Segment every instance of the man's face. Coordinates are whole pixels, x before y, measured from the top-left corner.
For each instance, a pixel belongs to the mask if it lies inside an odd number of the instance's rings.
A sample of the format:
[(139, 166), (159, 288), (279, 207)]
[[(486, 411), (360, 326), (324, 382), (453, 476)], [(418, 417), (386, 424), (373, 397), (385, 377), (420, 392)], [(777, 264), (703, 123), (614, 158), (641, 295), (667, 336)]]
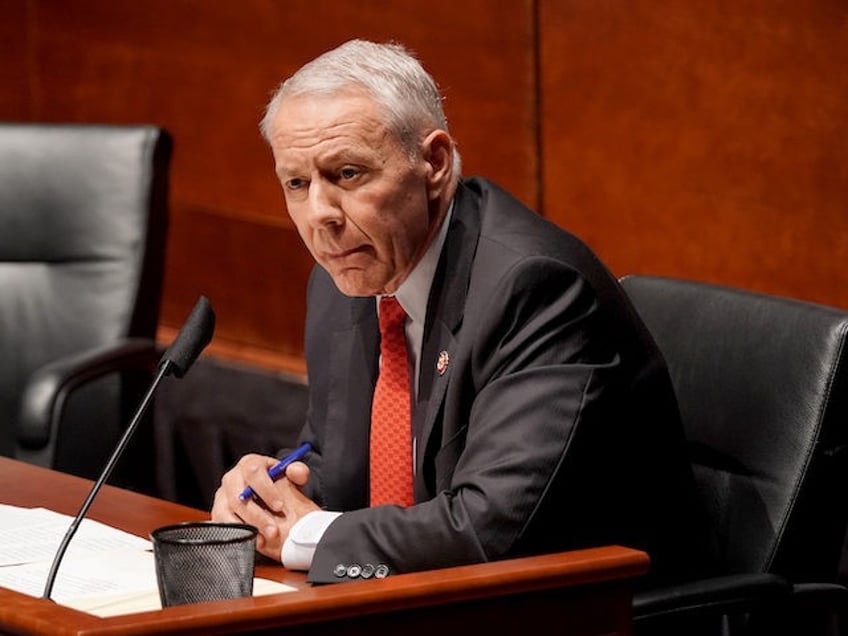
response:
[(341, 292), (350, 296), (365, 296), (394, 292), (414, 267), (435, 232), (427, 183), (430, 166), (423, 156), (412, 159), (384, 123), (376, 106), (366, 94), (357, 91), (325, 95), (304, 95), (284, 99), (271, 124), (269, 136), (278, 178), (283, 188), (288, 212), (313, 258), (328, 271)]

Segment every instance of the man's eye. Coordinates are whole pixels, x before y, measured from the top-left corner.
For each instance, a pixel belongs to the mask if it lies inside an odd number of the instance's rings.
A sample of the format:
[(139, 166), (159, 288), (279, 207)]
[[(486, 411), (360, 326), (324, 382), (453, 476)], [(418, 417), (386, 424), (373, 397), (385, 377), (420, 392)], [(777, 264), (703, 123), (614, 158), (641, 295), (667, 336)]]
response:
[(341, 179), (345, 180), (349, 180), (353, 179), (358, 176), (360, 172), (357, 168), (351, 167), (344, 167), (339, 172)]
[(306, 183), (305, 179), (298, 178), (294, 178), (287, 181), (285, 185), (286, 185), (287, 189), (292, 190), (297, 190), (302, 188)]

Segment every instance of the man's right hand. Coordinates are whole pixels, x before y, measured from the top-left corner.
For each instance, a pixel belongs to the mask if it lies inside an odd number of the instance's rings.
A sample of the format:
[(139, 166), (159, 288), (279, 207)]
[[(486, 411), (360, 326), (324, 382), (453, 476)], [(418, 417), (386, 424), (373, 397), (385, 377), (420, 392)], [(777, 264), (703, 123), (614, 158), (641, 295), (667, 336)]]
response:
[[(279, 461), (275, 458), (253, 454), (249, 454), (241, 458), (235, 466), (222, 477), (221, 485), (216, 492), (211, 513), (212, 521), (243, 523), (255, 526), (259, 531), (257, 550), (264, 555), (277, 561), (281, 561), (281, 550), (291, 528), (297, 520), (309, 512), (321, 509), (299, 490), (309, 479), (309, 468), (303, 462), (295, 462), (287, 467), (285, 477), (275, 481), (268, 476), (268, 470)], [(244, 502), (238, 497), (247, 486), (251, 487), (256, 495)]]

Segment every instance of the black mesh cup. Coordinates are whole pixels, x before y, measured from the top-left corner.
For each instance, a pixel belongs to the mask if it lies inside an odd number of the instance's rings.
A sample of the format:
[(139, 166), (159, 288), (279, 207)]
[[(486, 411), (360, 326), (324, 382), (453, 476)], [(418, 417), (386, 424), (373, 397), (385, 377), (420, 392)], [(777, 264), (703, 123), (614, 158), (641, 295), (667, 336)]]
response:
[(166, 607), (198, 602), (252, 596), (253, 588), (257, 529), (250, 525), (230, 523), (204, 522), (188, 522), (158, 528), (151, 532), (158, 585), (162, 606)]

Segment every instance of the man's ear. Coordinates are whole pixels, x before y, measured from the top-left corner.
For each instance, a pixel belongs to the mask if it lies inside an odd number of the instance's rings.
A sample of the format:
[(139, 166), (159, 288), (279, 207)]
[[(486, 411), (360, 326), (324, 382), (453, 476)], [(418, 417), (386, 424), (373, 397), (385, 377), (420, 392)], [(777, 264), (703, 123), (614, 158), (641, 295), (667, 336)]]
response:
[(429, 199), (434, 200), (440, 197), (452, 183), (454, 166), (453, 165), (453, 141), (449, 134), (443, 130), (438, 129), (431, 132), (425, 139), (422, 144), (423, 157), (428, 167), (427, 178), (427, 186)]

